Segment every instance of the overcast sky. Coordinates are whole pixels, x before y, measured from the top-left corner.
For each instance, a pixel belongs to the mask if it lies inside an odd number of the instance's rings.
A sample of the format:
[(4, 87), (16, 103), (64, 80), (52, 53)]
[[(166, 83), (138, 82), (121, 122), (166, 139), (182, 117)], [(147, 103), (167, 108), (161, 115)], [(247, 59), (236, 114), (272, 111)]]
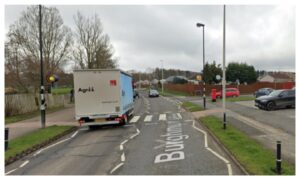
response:
[[(159, 5), (153, 6), (131, 5), (95, 5), (84, 6), (60, 5), (56, 6), (60, 12), (65, 24), (74, 30), (74, 23), (73, 16), (79, 11), (86, 16), (90, 16), (97, 13), (101, 19), (105, 31), (109, 36), (114, 47), (116, 55), (119, 59), (119, 67), (124, 70), (133, 70), (144, 71), (150, 68), (161, 67), (163, 59), (163, 66), (168, 69), (172, 68), (186, 70), (197, 71), (201, 71), (203, 66), (202, 59), (202, 29), (195, 26), (197, 22), (205, 23), (205, 59), (209, 62), (215, 61), (221, 64), (222, 60), (223, 16), (223, 6), (189, 5), (169, 5), (165, 6)], [(272, 6), (268, 5), (264, 6), (245, 5), (241, 6), (233, 5), (235, 6), (226, 6), (226, 63), (231, 62), (245, 62), (253, 66), (258, 70), (295, 71), (295, 7), (282, 5)], [(26, 10), (26, 6), (7, 5), (5, 8), (5, 32), (9, 31), (9, 26), (17, 20), (20, 16), (22, 11)]]

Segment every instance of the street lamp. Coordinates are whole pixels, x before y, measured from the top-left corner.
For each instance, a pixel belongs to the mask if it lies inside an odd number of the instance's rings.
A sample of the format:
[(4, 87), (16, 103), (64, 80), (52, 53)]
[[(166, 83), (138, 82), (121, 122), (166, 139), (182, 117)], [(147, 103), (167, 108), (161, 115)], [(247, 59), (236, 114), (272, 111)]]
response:
[(205, 25), (201, 23), (197, 23), (196, 26), (200, 28), (201, 26), (203, 29), (203, 72), (202, 76), (203, 86), (203, 106), (205, 110), (206, 108), (206, 97), (205, 92), (206, 94), (205, 85), (204, 73), (205, 61), (205, 45), (204, 41), (205, 43), (204, 39), (205, 35), (204, 37), (204, 29)]
[(226, 47), (226, 32), (225, 15), (226, 15), (225, 8), (226, 8), (224, 4), (224, 8), (223, 13), (224, 13), (223, 18), (223, 69), (222, 86), (222, 96), (223, 112), (223, 128), (226, 129), (226, 109), (225, 105), (226, 99), (226, 75), (225, 58), (226, 50), (225, 45)]

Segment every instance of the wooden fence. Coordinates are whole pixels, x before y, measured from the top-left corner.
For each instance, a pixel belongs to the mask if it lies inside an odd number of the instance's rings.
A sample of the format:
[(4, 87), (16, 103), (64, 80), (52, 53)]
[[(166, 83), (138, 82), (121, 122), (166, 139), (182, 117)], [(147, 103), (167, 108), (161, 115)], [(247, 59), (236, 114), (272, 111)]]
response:
[[(236, 88), (238, 88), (241, 94), (252, 94), (257, 90), (261, 88), (265, 88), (282, 89), (290, 89), (294, 87), (295, 86), (295, 82), (276, 83), (260, 82), (250, 84), (246, 85), (226, 85), (227, 88), (231, 87)], [(165, 89), (170, 90), (188, 93), (188, 94), (193, 95), (200, 95), (202, 94), (203, 86), (202, 84), (198, 85), (190, 84), (165, 84), (164, 87)], [(222, 85), (213, 85), (207, 84), (206, 87), (206, 95), (210, 95), (212, 89), (217, 89), (218, 92), (222, 89)]]
[[(35, 111), (39, 109), (39, 105), (40, 99), (39, 101), (40, 96), (39, 94), (35, 95), (36, 94), (13, 94), (11, 95), (5, 95), (5, 116), (8, 116), (22, 114), (31, 112)], [(61, 106), (65, 106), (69, 101), (69, 95), (58, 95), (46, 94), (45, 96), (47, 107), (48, 108)]]

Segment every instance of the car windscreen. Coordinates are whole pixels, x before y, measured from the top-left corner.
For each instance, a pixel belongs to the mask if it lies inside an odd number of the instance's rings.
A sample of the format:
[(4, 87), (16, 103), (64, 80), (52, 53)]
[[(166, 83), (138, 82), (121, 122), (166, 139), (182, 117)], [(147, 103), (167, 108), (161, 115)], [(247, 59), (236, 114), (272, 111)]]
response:
[(282, 91), (283, 93), (283, 90), (276, 90), (272, 92), (268, 95), (274, 97), (278, 96)]

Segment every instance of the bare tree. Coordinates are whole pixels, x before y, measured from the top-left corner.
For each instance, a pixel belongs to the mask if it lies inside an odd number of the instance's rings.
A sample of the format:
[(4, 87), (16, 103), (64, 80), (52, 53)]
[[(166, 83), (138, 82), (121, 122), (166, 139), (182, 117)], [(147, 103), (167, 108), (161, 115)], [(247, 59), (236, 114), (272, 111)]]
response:
[[(16, 71), (16, 75), (22, 73), (22, 77), (29, 75), (28, 79), (35, 77), (39, 74), (39, 28), (39, 21), (38, 6), (29, 6), (26, 10), (22, 12), (20, 19), (10, 26), (9, 31), (7, 35), (7, 45), (10, 47), (6, 48), (6, 53), (8, 56), (10, 52), (8, 50), (14, 48), (12, 47), (17, 47), (16, 54), (18, 58), (18, 63), (24, 65), (21, 69), (15, 65), (17, 64), (11, 62), (12, 58), (6, 58), (7, 64), (11, 66), (15, 66), (16, 70), (21, 71), (18, 73)], [(53, 73), (60, 68), (61, 65), (70, 58), (70, 49), (73, 43), (71, 30), (67, 27), (63, 25), (63, 21), (57, 9), (53, 7), (43, 7), (42, 12), (42, 23), (43, 41), (43, 45), (44, 65), (46, 72)], [(33, 85), (34, 81), (28, 80), (29, 84)], [(9, 71), (11, 71), (15, 68), (10, 67)]]
[(79, 11), (75, 17), (74, 15), (74, 19), (76, 26), (76, 30), (77, 46), (74, 51), (74, 57), (79, 65), (82, 69), (86, 68), (90, 69), (95, 68), (115, 68), (117, 64), (117, 60), (113, 59), (113, 55), (114, 51), (109, 39), (108, 35), (104, 34), (102, 24), (99, 17), (95, 14), (94, 16), (87, 18), (83, 16)]

